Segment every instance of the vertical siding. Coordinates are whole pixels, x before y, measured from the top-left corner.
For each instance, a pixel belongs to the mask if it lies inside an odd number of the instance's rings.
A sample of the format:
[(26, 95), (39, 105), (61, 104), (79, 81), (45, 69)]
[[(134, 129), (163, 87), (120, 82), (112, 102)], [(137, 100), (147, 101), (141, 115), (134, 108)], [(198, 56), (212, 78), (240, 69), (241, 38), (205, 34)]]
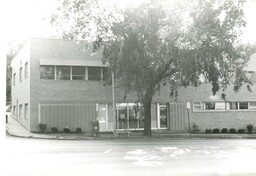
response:
[(186, 108), (184, 103), (169, 103), (169, 107), (168, 109), (169, 113), (168, 114), (168, 118), (169, 130), (172, 131), (185, 131), (186, 129)]
[(96, 105), (92, 103), (89, 104), (42, 104), (41, 107), (41, 122), (47, 124), (48, 130), (50, 130), (52, 126), (53, 127), (57, 127), (59, 130), (63, 130), (64, 127), (69, 127), (74, 132), (76, 128), (80, 127), (84, 131), (90, 131), (91, 125), (90, 127), (91, 123), (92, 120), (96, 120)]

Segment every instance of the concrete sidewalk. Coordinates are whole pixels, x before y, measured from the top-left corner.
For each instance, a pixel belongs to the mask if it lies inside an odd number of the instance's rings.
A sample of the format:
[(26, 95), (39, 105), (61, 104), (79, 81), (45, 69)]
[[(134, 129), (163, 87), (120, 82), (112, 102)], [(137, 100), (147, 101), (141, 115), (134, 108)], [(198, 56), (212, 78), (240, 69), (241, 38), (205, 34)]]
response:
[[(69, 134), (63, 133), (32, 133), (27, 130), (16, 120), (11, 117), (10, 117), (7, 124), (6, 125), (6, 130), (10, 135), (18, 137), (28, 138), (49, 139), (70, 140), (106, 140), (104, 139), (110, 140), (124, 138), (145, 138), (145, 136), (143, 136), (143, 132), (141, 131), (132, 132), (129, 137), (122, 136), (120, 137), (115, 137), (114, 133), (108, 132), (110, 133), (102, 133), (101, 132), (99, 136), (92, 136), (91, 133), (80, 133), (82, 134), (74, 133)], [(256, 134), (207, 134), (203, 133), (195, 134), (190, 135), (189, 133), (174, 133), (164, 130), (160, 131), (158, 130), (154, 130), (153, 129), (151, 138), (166, 138), (183, 139), (187, 139), (191, 137), (194, 139), (198, 138), (213, 139), (219, 138), (220, 139), (256, 139)]]

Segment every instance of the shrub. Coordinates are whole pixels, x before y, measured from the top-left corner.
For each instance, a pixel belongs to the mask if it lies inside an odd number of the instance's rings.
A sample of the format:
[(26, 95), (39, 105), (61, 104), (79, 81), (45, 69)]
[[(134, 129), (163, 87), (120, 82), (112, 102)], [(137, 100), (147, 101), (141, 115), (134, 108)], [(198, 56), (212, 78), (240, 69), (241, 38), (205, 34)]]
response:
[(70, 133), (70, 129), (67, 127), (66, 126), (63, 130), (63, 132), (68, 133)]
[(76, 128), (76, 132), (78, 133), (82, 133), (82, 129), (80, 128)]
[(52, 127), (51, 130), (53, 132), (58, 132), (58, 131), (57, 127)]
[(249, 134), (251, 134), (253, 130), (254, 126), (252, 124), (248, 124), (250, 125), (247, 125), (247, 129)]
[(221, 131), (221, 133), (228, 133), (228, 129), (227, 128), (223, 128)]
[(44, 132), (46, 130), (47, 126), (47, 124), (41, 123), (40, 124), (39, 122), (38, 127), (41, 132)]
[(198, 125), (195, 123), (193, 123), (192, 126), (192, 131), (190, 132), (195, 133), (199, 133), (200, 129), (199, 130), (199, 125)]
[(220, 133), (220, 132), (219, 128), (215, 128), (215, 130), (214, 128), (212, 132), (216, 134), (216, 133)]
[(230, 130), (229, 128), (229, 133), (236, 133), (236, 129), (235, 128), (231, 128)]
[(242, 134), (246, 131), (244, 129), (238, 129), (238, 133)]
[(205, 129), (205, 133), (211, 133), (213, 131), (210, 129)]

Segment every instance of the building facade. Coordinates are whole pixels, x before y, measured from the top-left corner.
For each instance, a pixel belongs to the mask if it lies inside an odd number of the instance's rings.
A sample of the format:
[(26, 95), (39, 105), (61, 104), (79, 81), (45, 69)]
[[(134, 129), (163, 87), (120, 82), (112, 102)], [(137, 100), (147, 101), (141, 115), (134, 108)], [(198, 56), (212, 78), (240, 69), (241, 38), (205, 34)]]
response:
[[(83, 131), (91, 131), (91, 120), (99, 120), (100, 126), (100, 131), (106, 131), (123, 130), (127, 129), (132, 130), (140, 130), (144, 128), (144, 113), (141, 105), (136, 103), (136, 95), (131, 95), (124, 101), (124, 95), (122, 91), (117, 88), (115, 92), (116, 102), (116, 117), (114, 117), (112, 102), (112, 91), (110, 85), (106, 85), (104, 81), (108, 73), (108, 65), (102, 62), (102, 57), (100, 52), (96, 53), (91, 53), (92, 49), (83, 41), (78, 42), (54, 39), (31, 39), (13, 60), (11, 64), (12, 70), (12, 114), (15, 119), (28, 130), (32, 132), (38, 131), (38, 124), (41, 123), (47, 124), (47, 129), (51, 130), (52, 127), (56, 127), (60, 130), (67, 127), (73, 131), (77, 128), (82, 128)], [(206, 83), (196, 88), (192, 87), (184, 88), (179, 88), (179, 95), (177, 100), (170, 98), (168, 86), (162, 88), (160, 93), (154, 96), (151, 109), (152, 119), (151, 124), (153, 129), (163, 129), (176, 132), (183, 132), (188, 131), (188, 112), (192, 123), (198, 124), (201, 130), (212, 128), (245, 128), (249, 124), (256, 124), (256, 87), (252, 87), (252, 93), (250, 93), (243, 87), (238, 93), (234, 93), (231, 86), (226, 90), (227, 97), (225, 102), (220, 97), (222, 92), (218, 92), (215, 96), (212, 96), (211, 85)], [(254, 71), (250, 71), (250, 74), (254, 75)]]

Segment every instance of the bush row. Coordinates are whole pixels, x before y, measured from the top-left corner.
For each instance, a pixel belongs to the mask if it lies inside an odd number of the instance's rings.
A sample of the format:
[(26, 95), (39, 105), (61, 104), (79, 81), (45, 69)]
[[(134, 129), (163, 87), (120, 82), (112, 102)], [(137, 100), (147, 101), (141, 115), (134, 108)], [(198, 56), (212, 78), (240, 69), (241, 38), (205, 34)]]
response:
[(221, 133), (225, 133), (223, 134), (227, 133), (225, 134), (230, 133), (238, 133), (242, 134), (246, 132), (245, 131), (244, 129), (240, 129), (236, 130), (235, 128), (231, 128), (231, 129), (224, 128), (220, 130), (219, 128), (214, 128), (216, 129), (207, 129), (206, 128), (205, 133), (215, 133), (213, 134)]
[[(42, 132), (46, 131), (47, 125), (42, 123), (39, 123), (38, 126), (39, 130)], [(68, 127), (64, 127), (62, 132), (67, 133), (71, 133), (71, 131)], [(56, 127), (52, 127), (51, 130), (53, 133), (59, 132), (59, 129)], [(77, 128), (76, 128), (75, 132), (78, 133), (82, 133), (82, 129), (79, 127)]]

